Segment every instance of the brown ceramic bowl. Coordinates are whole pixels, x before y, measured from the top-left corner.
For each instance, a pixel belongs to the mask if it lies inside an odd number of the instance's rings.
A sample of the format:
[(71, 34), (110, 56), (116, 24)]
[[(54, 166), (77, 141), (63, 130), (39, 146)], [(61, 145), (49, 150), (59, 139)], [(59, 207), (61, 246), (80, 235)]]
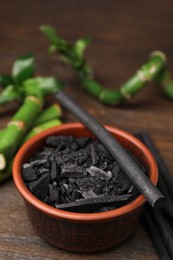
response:
[[(23, 164), (37, 151), (43, 146), (47, 137), (51, 135), (72, 135), (76, 137), (85, 137), (89, 136), (94, 137), (89, 130), (79, 123), (71, 123), (49, 129), (35, 136), (22, 146), (17, 155), (14, 161), (13, 168), (13, 176), (15, 184), (18, 190), (23, 197), (25, 202), (28, 215), (31, 222), (38, 232), (40, 236), (52, 244), (64, 249), (72, 251), (85, 252), (92, 252), (106, 249), (118, 244), (127, 238), (135, 229), (145, 203), (145, 199), (142, 195), (138, 196), (135, 200), (126, 205), (111, 211), (100, 213), (76, 213), (60, 210), (52, 207), (38, 200), (26, 187), (22, 178), (21, 169)], [(156, 163), (151, 153), (141, 142), (131, 135), (121, 130), (114, 127), (107, 126), (106, 128), (118, 139), (120, 143), (138, 158), (145, 166), (148, 170), (150, 178), (154, 185), (156, 185), (158, 177), (158, 172)]]

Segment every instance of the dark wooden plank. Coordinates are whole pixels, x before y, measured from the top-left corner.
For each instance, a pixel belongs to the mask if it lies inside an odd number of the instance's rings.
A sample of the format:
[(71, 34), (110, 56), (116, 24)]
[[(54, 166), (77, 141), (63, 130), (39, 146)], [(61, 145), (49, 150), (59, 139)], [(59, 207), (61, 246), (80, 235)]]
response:
[[(69, 40), (72, 41), (81, 36), (90, 35), (94, 40), (87, 50), (86, 55), (90, 63), (93, 67), (100, 82), (109, 88), (116, 89), (146, 61), (150, 51), (157, 49), (165, 51), (168, 57), (169, 67), (173, 70), (173, 64), (171, 58), (173, 54), (173, 37), (172, 33), (173, 29), (172, 16), (173, 4), (170, 0), (137, 1), (91, 0), (86, 1), (76, 0), (71, 1), (55, 0), (48, 1), (34, 0), (27, 1), (19, 0), (12, 1), (7, 0), (0, 3), (0, 72), (10, 72), (11, 65), (16, 57), (29, 51), (35, 52), (37, 60), (37, 70), (39, 75), (53, 75), (67, 81), (71, 87), (66, 90), (71, 95), (92, 114), (98, 118), (102, 123), (117, 126), (132, 133), (141, 129), (147, 130), (154, 140), (170, 169), (173, 170), (173, 162), (172, 158), (173, 150), (173, 123), (172, 110), (173, 104), (159, 94), (157, 83), (151, 83), (126, 105), (116, 108), (106, 107), (94, 100), (82, 89), (73, 72), (69, 67), (60, 63), (56, 56), (45, 57), (48, 42), (38, 30), (39, 24), (51, 24), (57, 27), (60, 33)], [(144, 259), (159, 259), (142, 225), (137, 230), (131, 238), (116, 248), (98, 254), (84, 255), (71, 253), (52, 247), (38, 237), (27, 218), (22, 199), (11, 181), (0, 187), (0, 203), (1, 207), (0, 230), (0, 259), (70, 259), (74, 260), (85, 259)], [(0, 109), (0, 127), (4, 127), (19, 105), (13, 104), (8, 108)], [(72, 115), (65, 112), (66, 122), (77, 121)], [(48, 98), (46, 102), (51, 103), (52, 98)]]

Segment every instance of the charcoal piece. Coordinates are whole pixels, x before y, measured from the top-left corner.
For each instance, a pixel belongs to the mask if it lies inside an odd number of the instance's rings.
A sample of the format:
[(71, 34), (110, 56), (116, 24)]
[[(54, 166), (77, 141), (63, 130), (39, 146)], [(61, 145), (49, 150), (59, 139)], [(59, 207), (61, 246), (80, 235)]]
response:
[(71, 145), (70, 147), (70, 151), (77, 151), (75, 150), (79, 149), (79, 145), (74, 141)]
[(36, 172), (34, 168), (29, 164), (25, 164), (24, 166), (23, 164), (22, 170), (22, 174), (24, 181), (28, 182), (37, 180), (38, 177)]
[(64, 183), (62, 184), (67, 192), (68, 188), (69, 190), (69, 188), (68, 184)]
[(66, 188), (66, 195), (70, 197), (71, 197), (73, 190), (74, 190), (72, 185), (70, 184), (66, 185), (68, 184), (63, 184), (68, 186), (64, 187)]
[(112, 170), (112, 175), (115, 177), (120, 173), (121, 169), (119, 165), (117, 164), (115, 164)]
[(101, 207), (110, 206), (118, 207), (124, 205), (129, 202), (132, 198), (133, 197), (129, 194), (125, 194), (127, 195), (115, 196), (113, 196), (101, 197), (89, 199), (82, 199), (74, 201), (74, 202), (57, 205), (59, 204), (55, 203), (55, 207), (59, 209), (76, 212), (88, 209), (92, 211), (90, 212), (97, 210)]
[(39, 166), (44, 164), (47, 163), (47, 159), (42, 159), (40, 160), (35, 160), (31, 162), (30, 163), (31, 166)]
[(116, 209), (116, 207), (112, 206), (104, 206), (106, 207), (101, 207), (99, 210), (99, 212), (105, 212)]
[(31, 167), (31, 164), (30, 163), (26, 163), (22, 165), (22, 169), (25, 169)]
[(82, 197), (82, 192), (78, 190), (73, 190), (72, 194), (71, 195), (71, 200), (72, 202), (78, 199), (81, 199)]
[(70, 158), (71, 160), (79, 165), (80, 165), (87, 161), (88, 158), (90, 154), (90, 149), (88, 148), (84, 148), (86, 149), (81, 149), (77, 151), (75, 151), (70, 154)]
[(57, 204), (62, 204), (66, 203), (66, 201), (65, 196), (64, 196), (61, 194), (58, 200), (58, 202), (55, 202), (55, 206)]
[(57, 150), (62, 150), (67, 147), (71, 145), (73, 143), (74, 139), (72, 136), (49, 136), (46, 140), (46, 144), (50, 145), (54, 147), (56, 147), (59, 149)]
[(112, 173), (110, 172), (106, 172), (102, 170), (97, 167), (93, 166), (89, 166), (91, 167), (87, 168), (87, 172), (93, 177), (98, 176), (98, 174), (100, 178), (105, 179), (105, 178), (110, 179), (112, 177)]
[(112, 161), (114, 161), (113, 157), (111, 155), (104, 146), (103, 144), (98, 144), (96, 147), (96, 148), (100, 154), (102, 158), (104, 158), (108, 159)]
[(42, 156), (48, 158), (50, 156), (54, 149), (50, 147), (46, 147), (42, 150), (44, 151), (39, 152), (40, 156)]
[(85, 148), (87, 144), (88, 145), (91, 141), (92, 143), (92, 139), (88, 137), (84, 138), (86, 137), (82, 138), (78, 138), (77, 137), (76, 142), (80, 148)]
[(101, 170), (106, 171), (108, 167), (108, 161), (107, 163), (106, 161), (102, 163), (99, 167)]
[(98, 160), (99, 159), (95, 149), (94, 145), (90, 145), (90, 152), (91, 156), (92, 164), (95, 165), (97, 164)]
[(123, 171), (121, 171), (116, 175), (115, 179), (118, 184), (119, 192), (119, 194), (122, 194), (127, 193), (130, 188), (132, 184), (132, 182), (126, 175)]
[(66, 203), (70, 203), (71, 201), (68, 196), (65, 196)]
[(42, 174), (50, 171), (48, 168), (40, 167), (38, 169), (39, 174)]
[(95, 198), (99, 196), (94, 192), (95, 191), (90, 190), (82, 192), (82, 195), (84, 199), (86, 199)]
[(61, 171), (61, 167), (55, 162), (57, 161), (52, 161), (51, 164), (51, 170), (50, 175), (52, 182), (57, 181), (61, 180), (60, 179)]
[(76, 182), (76, 178), (69, 177), (68, 180), (69, 183), (75, 183)]
[(29, 189), (34, 195), (35, 196), (39, 199), (42, 200), (44, 200), (48, 193), (48, 189), (49, 179), (48, 175), (46, 173), (44, 174), (38, 179), (32, 182), (28, 182), (28, 185)]
[(50, 201), (54, 202), (57, 201), (58, 201), (59, 195), (59, 191), (57, 187), (55, 187), (51, 184), (49, 184), (49, 195)]
[(92, 161), (91, 158), (89, 158), (85, 161), (86, 162), (82, 164), (82, 167), (88, 168), (92, 165)]
[(80, 178), (78, 177), (82, 178), (86, 177), (87, 173), (85, 169), (74, 164), (67, 164), (62, 166), (61, 167), (61, 177), (72, 177), (72, 178), (76, 177)]
[(61, 185), (65, 183), (67, 183), (67, 179), (63, 178), (65, 179), (62, 179), (59, 183), (59, 185)]
[(64, 184), (63, 184), (61, 185), (60, 186), (62, 196), (64, 194), (66, 194), (66, 190), (64, 186)]
[(89, 177), (85, 178), (77, 178), (76, 183), (80, 191), (84, 192), (89, 190), (93, 190), (97, 195), (101, 194), (101, 191), (103, 187), (105, 179), (102, 180), (100, 177), (96, 178), (97, 177)]
[(136, 187), (132, 185), (129, 190), (128, 193), (129, 194), (130, 194), (134, 197), (132, 198), (137, 198), (135, 197), (139, 196), (139, 192), (137, 188)]
[(47, 204), (52, 206), (52, 204), (48, 196), (45, 196), (45, 197), (42, 201)]

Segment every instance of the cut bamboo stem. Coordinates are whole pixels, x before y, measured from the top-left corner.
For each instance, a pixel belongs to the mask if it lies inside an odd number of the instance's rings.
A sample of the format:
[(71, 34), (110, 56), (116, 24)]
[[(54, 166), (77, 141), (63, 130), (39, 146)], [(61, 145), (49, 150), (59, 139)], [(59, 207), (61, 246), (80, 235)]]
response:
[(62, 110), (59, 104), (57, 103), (55, 104), (54, 104), (49, 107), (43, 111), (42, 112), (37, 118), (34, 123), (33, 126), (41, 125), (42, 124), (51, 120), (58, 118), (62, 116)]
[(34, 120), (37, 116), (41, 109), (42, 105), (42, 101), (40, 98), (33, 96), (28, 96), (27, 98), (26, 96), (24, 103), (8, 124), (3, 134), (3, 138), (1, 138), (0, 147), (0, 170), (4, 170), (6, 166), (9, 161), (11, 161), (13, 155), (18, 146), (27, 130), (32, 124)]
[(41, 26), (41, 30), (51, 42), (51, 46), (53, 51), (57, 51), (60, 55), (60, 59), (71, 66), (75, 71), (77, 76), (88, 93), (102, 102), (109, 105), (118, 105), (134, 96), (137, 93), (144, 87), (146, 83), (156, 77), (163, 67), (165, 67), (166, 57), (164, 53), (160, 51), (156, 51), (152, 52), (150, 56), (148, 61), (127, 81), (118, 89), (114, 90), (110, 90), (105, 88), (100, 84), (99, 84), (94, 76), (92, 68), (88, 65), (84, 57), (84, 51), (88, 43), (86, 40), (80, 39), (73, 44), (69, 43), (59, 35), (56, 33), (56, 29), (52, 27), (48, 26)]
[(153, 184), (149, 179), (132, 159), (121, 145), (116, 138), (111, 135), (97, 120), (80, 107), (71, 99), (65, 94), (60, 90), (55, 96), (62, 106), (66, 107), (70, 111), (99, 139), (108, 150), (113, 157), (119, 164), (124, 171), (138, 189), (145, 197), (152, 206), (156, 208), (160, 207), (163, 203), (164, 197), (161, 193)]
[(52, 120), (51, 120), (45, 123), (39, 125), (31, 129), (31, 130), (26, 136), (23, 141), (23, 143), (24, 143), (32, 137), (39, 133), (43, 132), (43, 131), (52, 127), (61, 125), (63, 123), (60, 120), (56, 119)]
[(165, 60), (166, 60), (165, 56), (162, 52), (158, 51), (151, 53), (150, 57), (146, 64), (141, 67), (136, 73), (117, 90), (109, 90), (103, 87), (93, 79), (89, 79), (85, 78), (81, 80), (85, 88), (91, 95), (100, 100), (104, 103), (111, 105), (117, 105), (121, 103), (125, 100), (127, 100), (131, 98), (137, 93), (144, 87), (146, 83), (155, 78), (165, 64)]
[(6, 168), (5, 170), (1, 171), (0, 172), (0, 184), (1, 184), (6, 181), (10, 178), (11, 178), (12, 172), (11, 173), (12, 169), (12, 162), (10, 163), (9, 164)]
[(172, 75), (168, 69), (166, 68), (164, 68), (159, 74), (156, 79), (159, 84), (161, 90), (164, 94), (167, 97), (172, 100), (173, 98), (173, 80)]

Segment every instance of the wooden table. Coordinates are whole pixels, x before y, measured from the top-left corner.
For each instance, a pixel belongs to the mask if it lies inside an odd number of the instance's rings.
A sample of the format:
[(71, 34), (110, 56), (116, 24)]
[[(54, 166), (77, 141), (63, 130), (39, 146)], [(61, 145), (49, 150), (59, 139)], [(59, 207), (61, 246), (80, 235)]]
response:
[[(12, 63), (17, 57), (28, 52), (35, 53), (37, 61), (37, 73), (46, 76), (53, 75), (67, 82), (71, 86), (67, 91), (83, 106), (103, 123), (116, 126), (132, 133), (144, 128), (152, 137), (160, 150), (169, 168), (173, 171), (173, 118), (172, 114), (173, 104), (162, 96), (158, 90), (157, 83), (151, 83), (126, 105), (116, 108), (104, 106), (92, 98), (82, 89), (73, 72), (69, 67), (60, 63), (57, 56), (46, 57), (48, 42), (38, 29), (40, 24), (50, 24), (56, 26), (59, 32), (67, 39), (72, 41), (80, 37), (90, 35), (93, 40), (86, 53), (88, 60), (93, 67), (100, 82), (108, 88), (116, 89), (144, 63), (152, 50), (159, 49), (167, 54), (169, 67), (173, 70), (173, 25), (172, 20), (173, 2), (167, 0), (163, 1), (146, 1), (142, 0), (124, 1), (117, 1), (111, 0), (107, 1), (91, 0), (86, 1), (76, 0), (71, 1), (53, 0), (49, 1), (33, 0), (28, 1), (18, 0), (12, 1), (6, 0), (0, 2), (0, 72), (10, 73)], [(144, 228), (141, 223), (133, 235), (126, 241), (116, 248), (98, 254), (76, 254), (57, 249), (40, 239), (28, 220), (22, 199), (14, 187), (13, 181), (10, 181), (0, 187), (0, 259), (48, 259), (76, 260), (83, 259), (95, 260), (110, 259), (159, 259)], [(1, 117), (0, 126), (3, 128), (17, 108), (18, 104), (13, 104), (0, 112)], [(65, 113), (65, 121), (68, 122), (76, 120), (70, 113)], [(51, 99), (47, 99), (47, 103), (51, 103)]]

